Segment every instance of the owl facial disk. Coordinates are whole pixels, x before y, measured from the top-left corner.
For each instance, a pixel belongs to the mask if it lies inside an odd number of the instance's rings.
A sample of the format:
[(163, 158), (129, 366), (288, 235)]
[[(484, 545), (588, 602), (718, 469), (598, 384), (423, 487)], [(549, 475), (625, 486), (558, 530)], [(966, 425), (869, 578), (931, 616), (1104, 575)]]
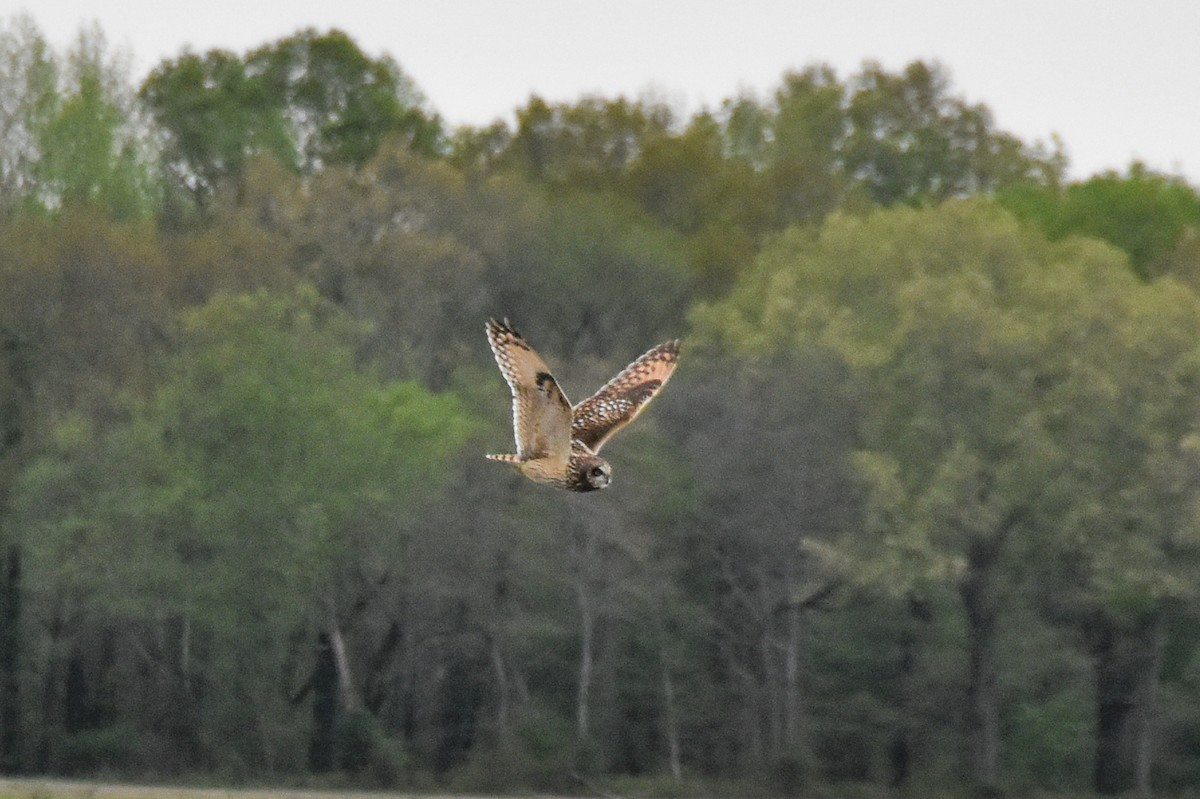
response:
[(589, 485), (593, 489), (602, 489), (607, 487), (611, 481), (611, 467), (607, 462), (601, 461), (588, 468), (586, 475), (586, 479)]

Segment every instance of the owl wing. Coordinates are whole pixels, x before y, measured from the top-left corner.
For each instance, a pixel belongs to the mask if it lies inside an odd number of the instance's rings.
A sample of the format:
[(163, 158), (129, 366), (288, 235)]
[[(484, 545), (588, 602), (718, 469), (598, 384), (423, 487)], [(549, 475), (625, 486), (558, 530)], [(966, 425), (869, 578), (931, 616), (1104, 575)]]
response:
[(514, 433), (520, 459), (551, 458), (566, 463), (570, 456), (571, 406), (546, 364), (534, 350), (506, 320), (502, 323), (491, 319), (486, 326), (488, 340), (500, 370), (509, 385), (513, 399)]
[(618, 431), (631, 422), (659, 392), (669, 379), (676, 366), (679, 352), (679, 342), (677, 340), (658, 345), (635, 360), (593, 395), (573, 408), (572, 436), (596, 452)]

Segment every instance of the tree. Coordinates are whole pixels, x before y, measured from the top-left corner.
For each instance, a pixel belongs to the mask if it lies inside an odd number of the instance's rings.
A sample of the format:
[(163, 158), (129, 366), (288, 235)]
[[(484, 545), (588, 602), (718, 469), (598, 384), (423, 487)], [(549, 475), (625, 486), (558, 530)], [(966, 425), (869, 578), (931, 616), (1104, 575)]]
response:
[(83, 28), (66, 54), (53, 53), (30, 18), (17, 16), (9, 29), (0, 34), (0, 69), (5, 70), (3, 110), (0, 114), (0, 206), (10, 212), (20, 209), (56, 213), (67, 207), (100, 209), (118, 219), (146, 219), (158, 211), (157, 178), (148, 126), (135, 102), (128, 83), (128, 63), (124, 53), (110, 53), (103, 32), (97, 27)]
[(991, 191), (1008, 184), (1031, 179), (1043, 184), (1056, 185), (1063, 170), (1062, 157), (1029, 147), (1010, 134), (995, 130), (990, 111), (983, 104), (972, 105), (949, 94), (949, 79), (943, 68), (918, 61), (909, 64), (900, 75), (888, 74), (877, 64), (868, 62), (850, 82), (847, 100), (848, 131), (841, 153), (847, 174), (864, 185), (878, 203), (933, 201)]
[(841, 364), (824, 352), (783, 352), (753, 363), (726, 353), (693, 354), (678, 390), (689, 399), (669, 421), (694, 465), (698, 510), (689, 530), (687, 568), (704, 579), (705, 590), (692, 597), (712, 630), (708, 665), (715, 695), (705, 713), (731, 720), (702, 734), (724, 767), (766, 768), (790, 782), (813, 774), (816, 747), (805, 671), (808, 617), (830, 599), (846, 579), (834, 561), (825, 557), (837, 540), (856, 528), (860, 502), (849, 459), (857, 436), (856, 402)]
[(479, 323), (489, 315), (542, 324), (544, 333), (535, 336), (540, 351), (572, 358), (607, 355), (618, 350), (628, 359), (654, 342), (677, 335), (694, 283), (680, 239), (625, 204), (614, 204), (596, 195), (564, 190), (552, 196), (508, 176), (469, 180), (444, 162), (420, 158), (393, 144), (360, 170), (329, 169), (311, 183), (311, 190), (295, 204), (268, 191), (261, 216), (294, 244), (294, 267), (331, 300), (374, 324), (368, 346), (390, 369), (414, 369), (433, 385), (445, 385), (455, 368), (468, 360), (483, 365), (490, 360), (486, 347), (480, 348)]
[(40, 187), (34, 199), (49, 209), (77, 206), (103, 208), (119, 219), (147, 219), (158, 210), (157, 181), (147, 128), (126, 79), (127, 68), (119, 57), (108, 57), (105, 39), (99, 28), (84, 29), (67, 55), (63, 96), (53, 118), (49, 120), (40, 137), (40, 157), (36, 173)]
[(321, 35), (310, 28), (245, 55), (245, 68), (282, 106), (305, 173), (310, 174), (329, 164), (361, 165), (372, 156), (387, 137), (398, 137), (414, 152), (432, 156), (443, 149), (441, 125), (411, 78), (389, 57), (371, 59), (345, 34), (336, 30)]
[(1195, 426), (1200, 410), (1192, 386), (1200, 380), (1200, 298), (1169, 277), (1107, 298), (1089, 326), (1089, 335), (1071, 348), (1072, 415), (1062, 421), (1068, 437), (1074, 497), (1063, 535), (1047, 540), (1049, 559), (1039, 562), (1065, 565), (1055, 578), (1059, 590), (1045, 599), (1054, 615), (1078, 628), (1093, 663), (1096, 729), (1093, 788), (1108, 795), (1134, 789), (1144, 796), (1151, 792), (1156, 732), (1160, 725), (1158, 697), (1172, 622), (1194, 601), (1200, 554), (1196, 512), (1200, 486), (1194, 478), (1199, 452)]
[[(292, 246), (292, 266), (325, 296), (371, 326), (364, 342), (364, 352), (389, 374), (419, 376), (433, 386), (446, 385), (455, 368), (479, 353), (477, 335), (491, 291), (484, 258), (471, 240), (475, 221), (470, 216), (473, 204), (464, 180), (444, 163), (417, 157), (398, 143), (391, 143), (359, 171), (330, 166), (312, 180), (303, 200), (281, 215), (278, 233)], [(266, 195), (274, 200), (279, 194), (266, 185)]]
[(35, 191), (34, 169), (40, 157), (39, 138), (51, 119), (58, 104), (58, 62), (30, 16), (18, 16), (9, 20), (0, 32), (0, 92), (4, 94), (0, 107), (0, 205), (7, 214), (13, 211)]
[(650, 102), (632, 102), (624, 98), (609, 100), (598, 97), (586, 97), (573, 104), (551, 104), (534, 95), (525, 106), (516, 112), (517, 126), (502, 158), (535, 182), (556, 186), (605, 192), (613, 190), (629, 168), (639, 157), (647, 145), (667, 133), (671, 122), (670, 112), (664, 106)]
[[(152, 709), (168, 697), (177, 697), (191, 722), (175, 729), (172, 757), (241, 758), (268, 768), (296, 762), (298, 743), (284, 698), (292, 687), (281, 683), (298, 656), (293, 640), (313, 629), (336, 647), (362, 587), (351, 575), (370, 582), (379, 553), (395, 553), (396, 526), (408, 525), (448, 478), (445, 466), (473, 422), (453, 398), (434, 396), (413, 382), (384, 384), (354, 367), (343, 319), (319, 303), (311, 290), (290, 296), (221, 296), (186, 317), (181, 350), (169, 365), (164, 383), (148, 402), (133, 407), (129, 423), (101, 436), (76, 423), (60, 426), (61, 447), (27, 472), (19, 503), (41, 606), (68, 653), (93, 631), (116, 627), (161, 659), (160, 681), (146, 687), (137, 719), (146, 735), (166, 724)], [(350, 659), (341, 654), (334, 665), (341, 718), (359, 702)], [(55, 720), (61, 711), (45, 707), (48, 741), (54, 741)], [(136, 553), (119, 568), (103, 567), (119, 551)], [(52, 680), (66, 679), (66, 662), (50, 670)], [(152, 645), (156, 635), (173, 643)], [(185, 754), (203, 740), (204, 750)]]
[(203, 208), (222, 180), (240, 180), (247, 158), (256, 154), (269, 154), (288, 167), (310, 175), (332, 164), (363, 165), (389, 136), (399, 139), (412, 151), (432, 156), (443, 149), (442, 127), (409, 77), (389, 58), (368, 58), (347, 35), (335, 30), (322, 35), (310, 29), (239, 56), (217, 49), (202, 55), (186, 53), (155, 68), (138, 92), (165, 135), (164, 162), (175, 188)]
[(648, 215), (686, 237), (685, 248), (697, 278), (697, 290), (710, 296), (727, 287), (738, 269), (750, 260), (762, 234), (774, 224), (769, 180), (745, 159), (727, 157), (726, 135), (718, 118), (701, 112), (678, 135), (657, 137), (647, 143), (638, 158), (630, 166), (621, 187)]
[[(1200, 228), (1200, 195), (1181, 178), (1152, 172), (1135, 162), (1123, 176), (1111, 171), (1061, 188), (1054, 185), (1036, 187), (1018, 183), (1004, 189), (997, 194), (999, 202), (1021, 219), (1037, 226), (1054, 240), (1070, 235), (1094, 237), (1107, 241), (1126, 252), (1136, 273), (1145, 280), (1172, 271), (1171, 263), (1181, 245)], [(1179, 269), (1180, 276), (1188, 278), (1187, 272)]]
[(1114, 299), (1136, 289), (1115, 253), (1096, 246), (1066, 245), (1056, 249), (991, 206), (976, 202), (948, 204), (936, 210), (879, 212), (864, 219), (833, 218), (817, 236), (796, 231), (762, 256), (759, 266), (726, 302), (703, 309), (696, 318), (732, 346), (748, 353), (770, 353), (821, 346), (834, 348), (869, 386), (865, 446), (857, 462), (871, 489), (869, 528), (875, 532), (874, 553), (856, 553), (870, 581), (885, 580), (906, 593), (929, 579), (954, 586), (967, 628), (966, 728), (971, 747), (971, 776), (980, 785), (995, 785), (1002, 777), (996, 638), (1005, 614), (1006, 583), (1021, 541), (1054, 529), (1062, 504), (1070, 502), (1068, 442), (1060, 421), (1075, 400), (1064, 386), (1073, 385), (1075, 365), (1060, 355), (1113, 308)]
[[(262, 82), (247, 72), (244, 62), (231, 52), (213, 50), (203, 55), (185, 53), (156, 67), (140, 87), (139, 96), (163, 134), (162, 165), (170, 184), (167, 191), (179, 192), (192, 203), (203, 207), (223, 180), (241, 175), (247, 158), (256, 153), (265, 153), (294, 168), (298, 166), (298, 154), (278, 98), (272, 97)], [(178, 204), (182, 199), (168, 194), (168, 201)]]
[(21, 677), (35, 660), (36, 639), (28, 622), (29, 608), (24, 582), (27, 548), (11, 517), (14, 488), (33, 459), (47, 446), (57, 419), (77, 414), (103, 425), (119, 413), (120, 393), (144, 390), (155, 378), (168, 316), (164, 294), (165, 271), (153, 232), (139, 225), (116, 225), (93, 210), (67, 210), (53, 218), (26, 215), (9, 221), (0, 234), (0, 279), (7, 288), (0, 298), (0, 542), (3, 554), (0, 630), (0, 757), (13, 768), (29, 766), (25, 744), (34, 737), (30, 728), (20, 729), (36, 694)]
[(802, 71), (786, 73), (774, 95), (769, 121), (769, 143), (766, 147), (765, 175), (773, 201), (775, 225), (781, 228), (796, 222), (818, 222), (842, 202), (849, 188), (840, 155), (847, 132), (844, 104), (845, 87), (828, 66), (814, 66)]

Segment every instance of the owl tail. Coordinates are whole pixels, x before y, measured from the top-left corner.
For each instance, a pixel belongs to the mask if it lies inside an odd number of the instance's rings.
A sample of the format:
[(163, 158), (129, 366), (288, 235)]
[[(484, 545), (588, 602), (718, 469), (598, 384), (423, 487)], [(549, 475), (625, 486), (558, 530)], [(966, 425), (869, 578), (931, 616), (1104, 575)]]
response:
[(484, 456), (490, 460), (517, 465), (521, 463), (523, 459), (519, 455), (511, 454), (488, 454)]

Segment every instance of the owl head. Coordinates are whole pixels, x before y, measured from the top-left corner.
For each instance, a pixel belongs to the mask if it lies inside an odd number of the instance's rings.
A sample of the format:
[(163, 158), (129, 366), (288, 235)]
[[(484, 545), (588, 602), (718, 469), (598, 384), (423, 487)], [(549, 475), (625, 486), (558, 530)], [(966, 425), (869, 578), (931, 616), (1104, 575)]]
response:
[(584, 490), (598, 490), (608, 487), (611, 482), (612, 472), (610, 464), (602, 458), (592, 457), (581, 464), (581, 484)]

